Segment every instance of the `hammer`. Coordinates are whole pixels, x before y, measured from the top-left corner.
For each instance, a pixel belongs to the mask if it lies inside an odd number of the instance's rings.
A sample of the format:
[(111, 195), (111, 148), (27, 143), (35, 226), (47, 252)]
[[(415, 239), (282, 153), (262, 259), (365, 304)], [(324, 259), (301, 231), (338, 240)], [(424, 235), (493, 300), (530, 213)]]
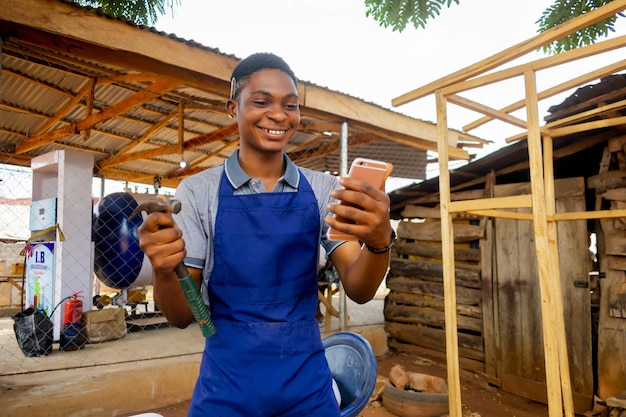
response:
[[(186, 266), (181, 262), (174, 269), (184, 293), (195, 319), (198, 323), (205, 338), (213, 336), (217, 332), (207, 308), (202, 299), (200, 292)], [(181, 202), (177, 200), (173, 199), (167, 203), (159, 199), (154, 199), (141, 203), (128, 218), (131, 220), (144, 211), (148, 214), (155, 212), (172, 213), (176, 214), (180, 212), (181, 208)]]

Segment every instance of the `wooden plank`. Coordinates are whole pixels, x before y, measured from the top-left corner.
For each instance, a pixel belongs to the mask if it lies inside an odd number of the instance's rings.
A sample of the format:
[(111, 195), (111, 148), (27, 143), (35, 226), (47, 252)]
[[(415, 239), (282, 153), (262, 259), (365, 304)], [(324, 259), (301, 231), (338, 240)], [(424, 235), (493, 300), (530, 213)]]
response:
[[(438, 282), (443, 282), (444, 265), (440, 262), (419, 261), (407, 259), (392, 259), (390, 262), (390, 269), (393, 274), (397, 276), (402, 276), (419, 277), (423, 279)], [(480, 289), (480, 276), (480, 270), (475, 268), (469, 268), (465, 265), (459, 264), (454, 268), (456, 284), (464, 287)]]
[(595, 187), (596, 193), (603, 193), (612, 188), (617, 188), (626, 187), (626, 171), (619, 170), (617, 171), (610, 171), (602, 172), (587, 179), (587, 188), (594, 189)]
[(608, 150), (611, 152), (623, 152), (624, 148), (625, 145), (626, 147), (626, 135), (620, 135), (622, 136), (613, 137), (609, 138), (608, 143)]
[[(491, 377), (496, 378), (501, 372), (501, 364), (498, 358), (498, 353), (500, 350), (500, 334), (498, 326), (498, 309), (496, 287), (497, 289), (497, 275), (495, 261), (495, 228), (493, 219), (485, 219), (485, 238), (480, 242), (481, 264), (481, 286), (483, 302), (481, 304), (482, 309), (485, 362), (485, 373)], [(484, 193), (484, 198), (491, 198), (494, 194), (494, 188), (496, 181), (496, 175), (493, 171), (486, 177)]]
[[(440, 219), (440, 208), (436, 207), (427, 207), (409, 204), (405, 206), (401, 214), (404, 218)], [(476, 218), (478, 217), (465, 215), (462, 213), (454, 213), (452, 216), (453, 219), (469, 219)]]
[[(515, 394), (544, 404), (547, 402), (546, 387), (545, 383), (527, 380), (515, 375), (507, 374), (503, 374), (501, 378), (502, 383), (501, 388), (503, 391)], [(593, 397), (591, 396), (574, 393), (573, 398), (574, 411), (578, 414), (582, 414), (590, 410), (593, 405)]]
[[(619, 72), (626, 67), (626, 60), (621, 60), (577, 77), (566, 81), (538, 93), (538, 98), (542, 100), (591, 82)], [(581, 52), (587, 48), (596, 47), (606, 48), (607, 50), (619, 45), (623, 44), (625, 36), (591, 44), (585, 47), (559, 54), (553, 57), (560, 57), (575, 51)], [(470, 131), (492, 120), (489, 116), (485, 116), (462, 127), (462, 131)], [(522, 108), (526, 105), (524, 100), (519, 100), (500, 109), (503, 112), (510, 113)], [(517, 74), (517, 69), (513, 66), (511, 73)], [(595, 54), (594, 50), (588, 49), (590, 55)], [(488, 74), (480, 78), (486, 79), (492, 74)], [(535, 62), (533, 65), (540, 64), (543, 59)], [(470, 80), (462, 84), (468, 84), (474, 80)], [(498, 73), (494, 73), (493, 77), (498, 77)], [(482, 81), (477, 77), (478, 82)], [(503, 70), (502, 73), (509, 70)], [(460, 86), (465, 87), (461, 84)]]
[(9, 283), (18, 290), (21, 291), (23, 290), (22, 286), (17, 283), (14, 278), (9, 276), (9, 277), (6, 278)]
[(620, 256), (608, 256), (608, 264), (610, 269), (613, 269), (622, 271), (626, 271), (626, 257)]
[(436, 94), (437, 128), (439, 159), (439, 188), (441, 195), (441, 229), (443, 272), (445, 303), (445, 317), (446, 327), (445, 331), (446, 341), (446, 359), (449, 395), (449, 412), (452, 417), (462, 417), (462, 407), (459, 368), (459, 356), (458, 347), (459, 339), (456, 320), (456, 300), (454, 261), (454, 247), (455, 237), (452, 220), (449, 210), (450, 194), (449, 156), (446, 144), (446, 139), (448, 135), (447, 106), (446, 100), (440, 89)]
[(495, 219), (495, 251), (497, 282), (497, 303), (499, 307), (499, 321), (497, 325), (500, 330), (501, 351), (507, 353), (499, 356), (501, 363), (502, 371), (517, 375), (523, 375), (522, 362), (522, 337), (523, 333), (522, 322), (524, 316), (521, 310), (520, 299), (523, 288), (519, 279), (520, 269), (525, 267), (520, 264), (517, 222), (513, 220), (503, 219)]
[[(527, 70), (537, 71), (606, 52), (622, 47), (626, 41), (626, 36), (622, 36), (560, 53), (519, 65), (493, 72), (458, 83), (452, 85), (443, 89), (444, 94), (455, 94), (519, 76)], [(574, 83), (567, 82), (538, 93), (538, 99), (544, 99), (565, 91), (618, 72), (623, 68), (626, 61), (622, 61), (622, 65), (617, 65), (613, 63), (609, 66), (578, 77)], [(491, 120), (491, 117), (484, 117), (463, 127), (462, 131), (470, 131)], [(498, 110), (505, 113), (510, 113), (521, 108), (526, 104), (521, 100)]]
[(505, 112), (500, 111), (460, 96), (453, 94), (447, 96), (448, 101), (464, 108), (489, 116), (493, 119), (504, 121), (514, 126), (525, 129), (527, 125), (525, 120), (520, 119)]
[(472, 210), (467, 213), (471, 214), (480, 215), (486, 217), (507, 219), (524, 220), (532, 221), (533, 220), (531, 212), (524, 213), (516, 211), (500, 210)]
[(533, 204), (533, 221), (535, 242), (539, 275), (539, 285), (541, 297), (541, 319), (542, 325), (548, 396), (548, 405), (549, 417), (562, 416), (562, 394), (560, 380), (559, 358), (557, 348), (560, 342), (556, 336), (561, 334), (560, 330), (555, 330), (555, 326), (562, 326), (563, 322), (554, 324), (552, 315), (553, 301), (550, 291), (549, 281), (550, 277), (549, 265), (552, 261), (548, 246), (547, 221), (543, 172), (543, 163), (537, 103), (535, 73), (528, 70), (524, 75), (524, 81), (527, 105), (528, 131), (528, 141), (529, 163)]
[[(392, 291), (387, 295), (386, 300), (392, 303), (421, 307), (443, 311), (444, 309), (444, 301), (442, 297), (435, 297), (429, 294), (419, 294), (396, 291)], [(457, 303), (457, 313), (460, 315), (481, 319), (482, 317), (482, 310), (480, 305), (468, 305), (460, 303)]]
[(609, 303), (610, 289), (613, 285), (624, 283), (624, 272), (607, 268), (607, 257), (602, 255), (602, 244), (604, 240), (604, 232), (602, 227), (598, 227), (599, 270), (605, 272), (605, 277), (600, 281), (602, 286), (600, 305), (608, 308), (601, 308), (599, 312), (597, 358), (597, 395), (601, 398), (607, 398), (613, 396), (617, 396), (626, 389), (626, 362), (622, 360), (615, 360), (626, 358), (626, 345), (624, 341), (626, 333), (626, 320), (610, 316)]
[[(398, 237), (409, 239), (427, 241), (442, 241), (441, 227), (444, 222), (432, 221), (419, 223), (407, 222), (399, 222), (397, 232)], [(458, 224), (453, 224), (451, 231), (454, 235), (454, 242), (468, 242), (480, 239), (483, 237), (484, 232), (481, 227), (476, 225)]]
[(572, 114), (585, 111), (591, 107), (601, 106), (608, 103), (623, 99), (623, 98), (626, 93), (626, 87), (621, 87), (615, 88), (601, 94), (589, 97), (585, 100), (579, 101), (567, 107), (567, 109), (562, 108), (557, 110), (550, 114), (549, 119), (554, 120)]
[[(606, 172), (609, 170), (611, 159), (612, 154), (608, 147), (604, 147), (603, 152), (600, 163), (599, 171), (597, 172), (602, 173)], [(597, 211), (601, 210), (602, 206), (602, 198), (600, 193), (596, 192), (595, 202), (594, 209)]]
[(571, 126), (572, 123), (591, 118), (596, 116), (601, 117), (602, 113), (615, 111), (626, 107), (626, 100), (620, 100), (607, 104), (601, 105), (592, 109), (580, 112), (567, 116), (546, 124), (544, 127), (554, 131), (556, 127), (565, 126)]
[(617, 209), (613, 210), (603, 210), (588, 212), (583, 211), (581, 212), (556, 213), (550, 220), (554, 221), (577, 220), (600, 219), (606, 219), (621, 218), (626, 216), (626, 210)]
[[(432, 358), (445, 363), (445, 353), (438, 350), (426, 348), (421, 346), (417, 346), (409, 343), (404, 343), (395, 339), (389, 339), (388, 344), (390, 348), (396, 351), (419, 355), (419, 356)], [(459, 359), (460, 368), (468, 371), (477, 372), (484, 372), (484, 366), (483, 362), (461, 356)], [(491, 381), (494, 385), (499, 386), (501, 381), (492, 379)]]
[(601, 193), (602, 198), (609, 200), (617, 201), (626, 202), (626, 188), (624, 187), (620, 187), (618, 188), (608, 189), (607, 191), (602, 194)]
[(494, 278), (495, 273), (494, 262), (494, 232), (493, 219), (488, 219), (486, 226), (486, 237), (481, 242), (480, 248), (481, 254), (481, 269), (482, 313), (485, 360), (485, 372), (489, 375), (495, 377), (498, 375), (498, 360), (497, 353), (499, 349), (499, 330), (497, 330), (497, 309), (496, 305), (497, 296), (494, 292)]
[[(521, 347), (521, 356), (517, 359), (521, 362), (522, 370), (521, 376), (534, 380), (545, 375), (545, 365), (543, 345), (537, 342), (543, 339), (541, 314), (542, 316), (536, 249), (532, 243), (534, 239), (534, 230), (532, 222), (517, 222), (518, 255), (521, 260), (516, 282), (520, 287), (519, 297), (521, 320), (521, 332), (518, 336)], [(522, 211), (531, 211), (527, 208)]]
[(457, 201), (450, 203), (450, 212), (462, 212), (468, 210), (495, 209), (500, 209), (524, 207), (531, 207), (531, 195), (517, 195), (507, 197), (489, 198), (477, 200)]
[(609, 316), (622, 319), (626, 319), (626, 283), (622, 283), (618, 284), (614, 284), (609, 287)]
[(551, 136), (555, 137), (560, 137), (582, 132), (614, 126), (619, 126), (626, 123), (626, 115), (621, 117), (615, 117), (607, 119), (593, 121), (569, 126), (560, 128), (552, 129), (549, 130)]
[[(547, 224), (548, 247), (549, 253), (548, 257), (551, 261), (548, 266), (550, 277), (549, 283), (554, 302), (551, 309), (552, 319), (555, 323), (563, 323), (562, 326), (555, 326), (555, 330), (561, 333), (556, 335), (563, 408), (566, 416), (574, 416), (572, 393), (571, 375), (569, 365), (569, 358), (567, 344), (567, 334), (563, 312), (563, 292), (561, 288), (561, 267), (555, 261), (560, 259), (558, 246), (557, 223), (549, 220)], [(553, 137), (544, 134), (543, 141), (544, 178), (546, 217), (554, 216), (556, 212), (556, 200), (554, 194), (553, 145)], [(589, 328), (589, 335), (592, 330)], [(584, 273), (588, 276), (588, 271)]]
[[(384, 314), (385, 320), (395, 322), (411, 324), (422, 324), (427, 326), (445, 328), (445, 314), (443, 310), (440, 311), (428, 308), (390, 303), (386, 303), (384, 310)], [(457, 314), (457, 319), (458, 329), (467, 330), (481, 334), (483, 330), (482, 320)], [(482, 350), (482, 346), (479, 348)]]
[[(567, 196), (584, 195), (584, 183), (585, 179), (581, 177), (573, 177), (571, 178), (567, 178), (555, 180), (555, 197), (559, 198)], [(495, 197), (502, 197), (523, 194), (531, 194), (531, 184), (527, 182), (525, 183), (518, 183), (502, 185), (496, 185), (494, 188)]]
[(427, 207), (415, 205), (406, 205), (401, 213), (403, 217), (408, 218), (427, 218), (440, 219), (440, 208), (436, 207)]
[[(442, 351), (446, 351), (446, 335), (444, 329), (434, 328), (418, 325), (392, 322), (387, 320), (385, 328), (390, 337), (408, 343)], [(459, 332), (458, 337), (459, 342), (458, 353), (462, 356), (473, 359), (483, 361), (484, 357), (482, 350), (482, 337)]]
[[(442, 254), (441, 245), (439, 242), (407, 241), (406, 239), (400, 238), (395, 245), (397, 253), (401, 255), (415, 256), (427, 258), (433, 258), (442, 259)], [(454, 252), (455, 259), (458, 261), (466, 261), (479, 263), (481, 259), (480, 250), (473, 248), (465, 248), (455, 247)]]
[[(569, 342), (567, 347), (571, 388), (574, 392), (588, 396), (594, 396), (594, 385), (592, 357), (593, 348), (592, 343), (592, 322), (590, 309), (583, 306), (591, 306), (591, 298), (589, 289), (576, 286), (574, 282), (589, 282), (589, 271), (588, 256), (589, 252), (587, 239), (588, 233), (586, 221), (564, 222), (557, 223), (559, 269), (561, 278), (560, 294), (561, 294), (563, 314), (565, 318), (565, 336)], [(558, 199), (556, 203), (556, 212), (562, 212), (573, 210), (579, 210), (585, 207), (585, 200), (581, 197)]]
[(626, 256), (626, 233), (622, 232), (623, 233), (617, 233), (607, 234), (605, 238), (605, 248), (604, 253), (608, 255), (621, 256)]
[[(403, 277), (405, 276), (393, 277), (389, 276), (387, 279), (387, 286), (390, 290), (395, 291), (405, 292), (439, 297), (444, 300), (444, 287), (442, 283), (422, 280), (415, 277)], [(479, 305), (482, 299), (480, 290), (460, 286), (456, 288), (456, 299), (462, 304)]]
[[(501, 197), (512, 196), (531, 193), (530, 183), (515, 183), (513, 184), (503, 184), (494, 186), (494, 197)], [(468, 190), (451, 193), (451, 200), (455, 201), (471, 200), (483, 198), (483, 193), (481, 189)], [(556, 180), (556, 193), (557, 197), (562, 196), (562, 193), (567, 193), (572, 189), (579, 189), (570, 187), (570, 183), (578, 181), (584, 181), (584, 179), (578, 178), (567, 178)], [(405, 202), (402, 204), (418, 204), (439, 203), (439, 193), (433, 193), (428, 195), (417, 198)], [(528, 168), (528, 162), (523, 162), (496, 172), (496, 176)], [(461, 190), (470, 186), (479, 184), (484, 182), (486, 178), (482, 177), (455, 186), (454, 189)], [(563, 156), (568, 155), (567, 149), (575, 148), (579, 150), (580, 143), (587, 143), (583, 140), (569, 146), (560, 149), (556, 152), (563, 152)], [(589, 146), (606, 141), (605, 135), (595, 135), (589, 143)]]

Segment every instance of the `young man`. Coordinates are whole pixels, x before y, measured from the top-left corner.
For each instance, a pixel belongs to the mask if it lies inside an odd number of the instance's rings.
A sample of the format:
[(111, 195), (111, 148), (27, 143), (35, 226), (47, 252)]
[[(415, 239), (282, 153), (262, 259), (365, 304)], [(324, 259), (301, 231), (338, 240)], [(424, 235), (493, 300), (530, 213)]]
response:
[[(296, 167), (283, 152), (287, 142), (297, 131), (300, 119), (297, 79), (287, 64), (273, 54), (255, 54), (240, 62), (232, 74), (231, 98), (227, 103), (227, 111), (238, 123), (241, 148), (223, 163), (182, 181), (175, 195), (182, 204), (182, 211), (174, 217), (163, 213), (153, 213), (145, 219), (139, 231), (140, 246), (152, 263), (155, 303), (173, 325), (184, 328), (194, 320), (173, 270), (183, 259), (197, 284), (210, 311), (218, 333), (206, 340), (203, 358), (190, 409), (189, 416), (286, 416), (331, 417), (340, 415), (316, 319), (318, 251), (321, 243), (337, 269), (347, 296), (359, 303), (365, 303), (373, 297), (388, 268), (392, 231), (388, 216), (389, 199), (385, 192), (360, 181), (348, 178), (337, 179), (325, 174)], [(355, 241), (339, 242), (326, 240), (326, 232), (329, 225), (338, 230), (355, 235), (364, 246)], [(335, 204), (338, 199), (355, 204), (361, 208)], [(354, 224), (338, 222), (332, 214), (343, 217)]]

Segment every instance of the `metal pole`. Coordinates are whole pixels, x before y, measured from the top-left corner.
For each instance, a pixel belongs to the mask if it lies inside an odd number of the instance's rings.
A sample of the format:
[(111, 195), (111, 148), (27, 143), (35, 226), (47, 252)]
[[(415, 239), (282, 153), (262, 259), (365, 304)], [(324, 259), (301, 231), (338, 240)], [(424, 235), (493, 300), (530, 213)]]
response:
[[(341, 149), (340, 172), (340, 176), (347, 176), (348, 170), (348, 123), (343, 121), (341, 131)], [(343, 286), (340, 280), (339, 285), (339, 322), (341, 330), (345, 330), (347, 326), (346, 325), (346, 295)]]

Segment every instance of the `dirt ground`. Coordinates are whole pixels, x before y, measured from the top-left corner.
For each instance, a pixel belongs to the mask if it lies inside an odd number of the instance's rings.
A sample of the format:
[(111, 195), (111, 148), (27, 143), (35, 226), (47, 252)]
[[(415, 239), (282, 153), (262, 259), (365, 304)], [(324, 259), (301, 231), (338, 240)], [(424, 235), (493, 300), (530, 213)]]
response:
[[(463, 417), (548, 417), (547, 406), (509, 394), (502, 392), (488, 383), (486, 378), (478, 374), (461, 371), (461, 396)], [(391, 353), (378, 358), (378, 369), (379, 381), (376, 388), (381, 389), (384, 381), (389, 376), (389, 370), (395, 365), (402, 365), (406, 371), (423, 373), (437, 376), (447, 379), (446, 370), (444, 365), (416, 355), (397, 353)], [(160, 414), (164, 417), (185, 417), (187, 413), (189, 402), (181, 403), (157, 409), (144, 411)], [(370, 401), (369, 405), (360, 413), (360, 417), (395, 417), (396, 415), (386, 410), (380, 401)], [(377, 395), (375, 390), (373, 397)]]

